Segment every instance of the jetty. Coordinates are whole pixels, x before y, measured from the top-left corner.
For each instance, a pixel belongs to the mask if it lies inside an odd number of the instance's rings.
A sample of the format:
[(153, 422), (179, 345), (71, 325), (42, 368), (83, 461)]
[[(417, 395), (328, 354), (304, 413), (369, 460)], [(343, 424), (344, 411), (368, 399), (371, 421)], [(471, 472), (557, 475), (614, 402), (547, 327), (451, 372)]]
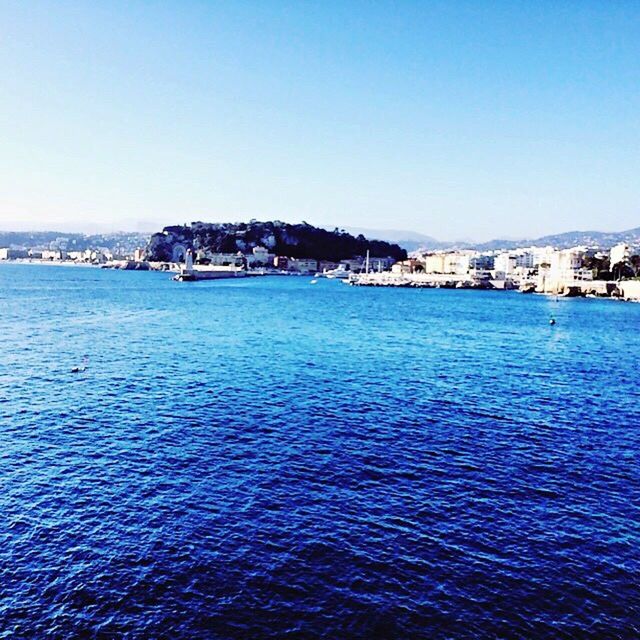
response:
[(365, 272), (357, 274), (352, 274), (347, 281), (350, 286), (389, 287), (425, 288), (472, 289), (498, 289), (503, 290), (517, 288), (508, 280), (493, 280), (482, 276), (447, 274), (403, 273), (381, 272)]
[(231, 278), (246, 277), (249, 275), (245, 269), (240, 267), (202, 266), (188, 270), (183, 269), (173, 277), (174, 280), (183, 282), (209, 280), (213, 280)]
[(524, 293), (540, 293), (565, 297), (588, 297), (611, 298), (629, 301), (640, 301), (640, 280), (579, 280), (569, 279), (549, 280), (541, 277), (537, 283), (527, 283), (520, 285), (519, 290)]
[(595, 280), (585, 281), (574, 280), (558, 281), (552, 284), (541, 281), (531, 281), (521, 282), (509, 279), (495, 279), (477, 276), (449, 274), (397, 273), (386, 272), (374, 273), (364, 273), (349, 275), (347, 283), (352, 286), (422, 288), (470, 289), (491, 290), (517, 290), (523, 293), (533, 293), (571, 297), (595, 297), (610, 298), (627, 301), (640, 301), (640, 280), (608, 281), (599, 281)]
[(180, 271), (174, 276), (174, 280), (182, 282), (189, 282), (207, 280), (214, 280), (230, 278), (246, 277), (248, 274), (246, 269), (242, 266), (228, 265), (230, 266), (206, 265), (201, 265), (195, 266), (193, 260), (193, 252), (190, 250), (186, 253), (184, 266), (180, 268)]

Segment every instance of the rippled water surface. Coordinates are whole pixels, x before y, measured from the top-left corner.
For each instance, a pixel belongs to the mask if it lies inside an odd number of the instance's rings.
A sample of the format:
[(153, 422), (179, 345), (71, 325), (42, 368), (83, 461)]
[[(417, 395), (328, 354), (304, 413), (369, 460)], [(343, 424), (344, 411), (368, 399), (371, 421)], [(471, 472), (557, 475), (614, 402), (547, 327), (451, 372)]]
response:
[[(327, 280), (310, 287), (308, 278), (265, 278), (190, 284), (173, 283), (166, 274), (119, 272), (91, 269), (1, 265), (0, 274), (0, 638), (632, 638), (640, 636), (640, 406), (639, 401), (640, 305), (472, 291), (356, 289)], [(86, 372), (70, 373), (87, 356)]]

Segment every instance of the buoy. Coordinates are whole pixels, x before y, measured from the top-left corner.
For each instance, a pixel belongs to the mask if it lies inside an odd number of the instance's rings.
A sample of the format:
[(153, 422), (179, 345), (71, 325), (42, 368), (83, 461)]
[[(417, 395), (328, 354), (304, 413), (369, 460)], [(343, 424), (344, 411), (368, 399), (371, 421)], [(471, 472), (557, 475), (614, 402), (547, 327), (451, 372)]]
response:
[(551, 318), (549, 322), (550, 325), (554, 325), (556, 324), (556, 320), (553, 318)]

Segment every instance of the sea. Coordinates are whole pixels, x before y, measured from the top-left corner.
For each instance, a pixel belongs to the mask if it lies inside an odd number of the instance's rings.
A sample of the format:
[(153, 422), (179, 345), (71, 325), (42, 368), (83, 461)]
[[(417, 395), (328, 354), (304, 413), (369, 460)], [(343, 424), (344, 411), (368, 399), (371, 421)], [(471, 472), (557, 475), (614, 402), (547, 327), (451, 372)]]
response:
[(177, 284), (165, 273), (0, 264), (0, 639), (243, 639), (638, 638), (640, 629), (640, 305), (595, 299), (564, 299), (508, 292), (350, 287), (341, 282), (300, 277), (263, 277)]

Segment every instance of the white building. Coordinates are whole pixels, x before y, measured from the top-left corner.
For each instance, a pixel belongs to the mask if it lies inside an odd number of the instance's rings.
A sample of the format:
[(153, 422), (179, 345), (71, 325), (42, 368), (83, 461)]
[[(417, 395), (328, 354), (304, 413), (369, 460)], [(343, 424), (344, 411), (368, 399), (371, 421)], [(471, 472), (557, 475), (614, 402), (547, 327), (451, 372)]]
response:
[(88, 263), (97, 264), (102, 264), (109, 261), (113, 259), (113, 254), (108, 251), (104, 251), (97, 249), (86, 249), (82, 254), (81, 260)]
[(532, 247), (533, 261), (533, 266), (536, 268), (544, 267), (548, 268), (551, 264), (552, 256), (556, 251), (552, 246), (548, 246), (544, 247)]
[(627, 262), (632, 254), (632, 247), (625, 243), (621, 243), (611, 248), (610, 253), (610, 263), (613, 267), (615, 264)]
[(552, 256), (550, 268), (551, 274), (563, 280), (590, 279), (582, 276), (581, 272), (584, 252), (578, 248), (555, 251)]
[(214, 266), (242, 266), (245, 261), (245, 257), (241, 252), (233, 253), (214, 253), (207, 250), (198, 250), (195, 257), (197, 262)]
[(425, 261), (425, 273), (436, 274), (440, 274), (444, 273), (445, 267), (445, 254), (441, 253), (427, 254), (424, 259)]
[(533, 269), (535, 265), (535, 260), (533, 251), (529, 250), (519, 250), (516, 255), (516, 266), (525, 269)]
[(267, 248), (261, 246), (257, 246), (252, 249), (252, 253), (246, 256), (248, 265), (251, 267), (262, 267), (273, 266), (275, 254), (269, 252)]
[(42, 250), (42, 260), (60, 261), (66, 258), (66, 252), (59, 250)]
[(470, 264), (471, 252), (452, 252), (445, 254), (444, 260), (444, 273), (448, 274), (463, 275), (469, 274)]
[(494, 268), (499, 278), (509, 278), (517, 274), (518, 275), (526, 274), (537, 266), (536, 261), (536, 255), (533, 248), (521, 248), (511, 251), (499, 253), (495, 258), (494, 263)]
[(496, 275), (496, 279), (500, 280), (504, 279), (508, 279), (514, 275), (517, 265), (517, 254), (509, 252), (504, 252), (496, 255), (494, 262), (494, 267)]
[(432, 274), (446, 274), (465, 275), (469, 273), (472, 259), (475, 254), (473, 251), (451, 251), (447, 252), (435, 252), (424, 256), (424, 267), (425, 273)]
[(556, 250), (544, 257), (544, 262), (540, 263), (538, 271), (538, 289), (542, 291), (556, 291), (574, 284), (578, 281), (593, 280), (593, 275), (592, 271), (583, 267), (583, 261), (585, 254), (585, 249), (582, 247), (575, 247), (570, 249)]

